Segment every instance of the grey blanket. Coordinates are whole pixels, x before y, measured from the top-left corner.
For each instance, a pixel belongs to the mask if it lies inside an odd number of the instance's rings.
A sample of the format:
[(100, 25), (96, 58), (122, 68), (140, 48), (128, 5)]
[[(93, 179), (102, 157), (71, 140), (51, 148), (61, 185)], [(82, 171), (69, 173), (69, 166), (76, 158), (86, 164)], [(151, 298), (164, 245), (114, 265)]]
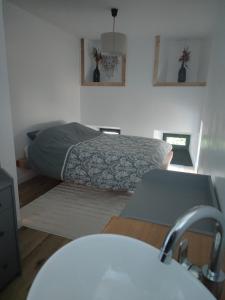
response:
[(61, 172), (67, 152), (71, 145), (75, 145), (86, 140), (91, 139), (100, 135), (101, 133), (95, 130), (89, 128), (78, 123), (69, 123), (49, 128), (44, 130), (39, 133), (37, 137), (28, 148), (28, 158), (29, 164), (37, 173), (61, 180)]
[(48, 129), (40, 133), (37, 138), (29, 148), (29, 161), (32, 167), (42, 174), (59, 179), (77, 182), (82, 184), (93, 185), (102, 188), (108, 188), (116, 190), (133, 190), (144, 174), (152, 169), (161, 168), (167, 153), (171, 150), (171, 146), (163, 141), (154, 139), (120, 135), (106, 135), (77, 123), (72, 123)]

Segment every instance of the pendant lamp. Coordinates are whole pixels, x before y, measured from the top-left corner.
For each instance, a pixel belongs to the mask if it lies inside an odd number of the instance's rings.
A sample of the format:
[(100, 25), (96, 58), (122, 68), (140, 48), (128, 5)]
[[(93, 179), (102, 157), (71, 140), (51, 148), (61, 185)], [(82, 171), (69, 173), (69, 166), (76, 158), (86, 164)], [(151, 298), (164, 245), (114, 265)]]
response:
[(103, 54), (118, 55), (125, 55), (127, 46), (126, 35), (122, 33), (116, 32), (115, 31), (115, 19), (118, 13), (118, 9), (117, 8), (113, 8), (112, 7), (111, 12), (113, 19), (113, 30), (112, 32), (108, 32), (101, 34), (101, 51)]

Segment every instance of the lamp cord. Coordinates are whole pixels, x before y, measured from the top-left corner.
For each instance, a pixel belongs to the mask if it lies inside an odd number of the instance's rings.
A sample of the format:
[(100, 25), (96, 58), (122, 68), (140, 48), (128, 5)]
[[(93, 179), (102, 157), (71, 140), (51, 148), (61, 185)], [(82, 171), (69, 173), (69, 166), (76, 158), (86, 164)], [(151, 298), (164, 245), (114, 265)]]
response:
[(115, 17), (113, 17), (113, 32), (115, 32)]

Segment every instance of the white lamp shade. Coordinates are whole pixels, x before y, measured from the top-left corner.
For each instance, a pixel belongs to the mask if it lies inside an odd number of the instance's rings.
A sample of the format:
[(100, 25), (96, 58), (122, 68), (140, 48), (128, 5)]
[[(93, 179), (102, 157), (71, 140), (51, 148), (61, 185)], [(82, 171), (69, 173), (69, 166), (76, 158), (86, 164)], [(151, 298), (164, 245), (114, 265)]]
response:
[(126, 35), (122, 33), (114, 32), (109, 32), (101, 34), (101, 52), (106, 54), (119, 55), (125, 55), (126, 53), (127, 46)]

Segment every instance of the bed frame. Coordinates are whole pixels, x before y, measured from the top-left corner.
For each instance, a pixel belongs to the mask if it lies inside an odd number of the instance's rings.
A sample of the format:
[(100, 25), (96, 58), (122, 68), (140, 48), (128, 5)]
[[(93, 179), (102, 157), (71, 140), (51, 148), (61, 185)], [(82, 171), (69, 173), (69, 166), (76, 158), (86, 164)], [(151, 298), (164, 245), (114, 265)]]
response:
[(31, 169), (29, 166), (28, 160), (25, 158), (19, 158), (21, 159), (17, 159), (16, 162), (16, 166), (21, 169)]
[[(31, 169), (29, 165), (28, 160), (26, 158), (23, 158), (16, 160), (16, 166), (21, 169)], [(167, 155), (163, 163), (162, 168), (163, 169), (168, 169), (168, 165), (169, 167), (171, 161), (173, 157), (173, 151), (171, 150)]]

